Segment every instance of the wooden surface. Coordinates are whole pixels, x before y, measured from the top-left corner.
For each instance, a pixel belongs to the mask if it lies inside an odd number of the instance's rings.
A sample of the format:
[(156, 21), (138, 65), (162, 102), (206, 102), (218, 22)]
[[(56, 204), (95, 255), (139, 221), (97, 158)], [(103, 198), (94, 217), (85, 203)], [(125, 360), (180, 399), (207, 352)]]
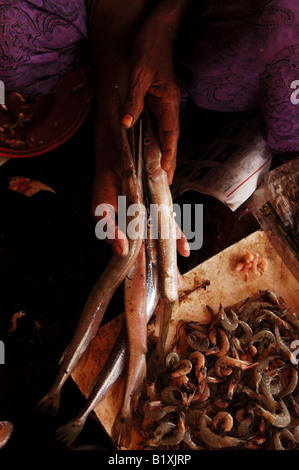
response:
[[(180, 294), (180, 299), (175, 309), (170, 326), (167, 347), (171, 346), (175, 334), (177, 322), (181, 320), (188, 321), (192, 320), (206, 322), (210, 319), (206, 305), (218, 312), (220, 301), (224, 307), (238, 302), (257, 292), (258, 290), (269, 289), (274, 291), (286, 301), (289, 307), (295, 311), (299, 311), (299, 284), (279, 256), (263, 231), (257, 231), (196, 267), (183, 276), (183, 288)], [(93, 380), (103, 366), (113, 346), (124, 320), (123, 314), (109, 323), (100, 328), (98, 334), (81, 359), (72, 376), (74, 381), (85, 396)], [(121, 404), (123, 387), (123, 379), (120, 378), (111, 388), (95, 409), (96, 414), (106, 431), (110, 435), (112, 424)], [(267, 260), (268, 268), (259, 278), (251, 274), (246, 283), (243, 274), (234, 271), (234, 267), (247, 250), (254, 254), (258, 253)], [(149, 333), (154, 333), (155, 326), (153, 324), (149, 329)], [(203, 288), (207, 280), (209, 285)]]

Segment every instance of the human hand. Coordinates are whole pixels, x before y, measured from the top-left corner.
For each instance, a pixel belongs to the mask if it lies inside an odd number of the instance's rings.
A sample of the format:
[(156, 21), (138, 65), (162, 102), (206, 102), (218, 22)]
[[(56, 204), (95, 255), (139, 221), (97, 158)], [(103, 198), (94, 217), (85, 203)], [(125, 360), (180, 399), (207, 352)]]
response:
[[(121, 171), (119, 163), (115, 163), (110, 166), (102, 165), (100, 169), (96, 173), (93, 189), (92, 211), (97, 222), (102, 221), (101, 225), (105, 221), (105, 239), (110, 245), (113, 251), (115, 251), (121, 256), (127, 256), (129, 246), (127, 237), (120, 229), (117, 222), (118, 210), (118, 198), (121, 194)], [(190, 250), (188, 241), (184, 234), (178, 225), (176, 225), (177, 249), (180, 254), (185, 257), (189, 256)]]
[(179, 134), (179, 114), (181, 94), (175, 78), (172, 45), (166, 29), (159, 32), (155, 23), (151, 21), (145, 23), (135, 39), (132, 48), (131, 68), (128, 91), (123, 109), (122, 124), (125, 128), (133, 126), (138, 119), (143, 109), (145, 98), (154, 118), (161, 147), (162, 156), (161, 161), (161, 168), (167, 171), (169, 184), (172, 183), (176, 165), (176, 157)]

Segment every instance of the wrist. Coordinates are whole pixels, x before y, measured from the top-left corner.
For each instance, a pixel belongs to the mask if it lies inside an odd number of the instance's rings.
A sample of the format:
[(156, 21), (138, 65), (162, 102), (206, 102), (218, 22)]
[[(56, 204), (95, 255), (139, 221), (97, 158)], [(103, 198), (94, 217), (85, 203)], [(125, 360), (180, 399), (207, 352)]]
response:
[(192, 4), (194, 0), (161, 0), (148, 19), (152, 24), (152, 21), (155, 25), (156, 30), (158, 34), (160, 33), (165, 36), (168, 43), (172, 45), (175, 41), (177, 35), (181, 24), (189, 8)]

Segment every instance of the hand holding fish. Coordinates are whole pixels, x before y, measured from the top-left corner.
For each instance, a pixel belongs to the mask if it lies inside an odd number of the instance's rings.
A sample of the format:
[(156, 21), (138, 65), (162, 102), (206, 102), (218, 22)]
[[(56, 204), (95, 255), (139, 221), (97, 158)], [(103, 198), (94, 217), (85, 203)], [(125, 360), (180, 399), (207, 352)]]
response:
[(136, 123), (144, 107), (145, 98), (154, 117), (162, 153), (161, 168), (167, 172), (169, 185), (172, 181), (176, 165), (176, 156), (179, 133), (179, 114), (181, 95), (179, 87), (177, 83), (173, 60), (173, 44), (175, 40), (183, 17), (191, 1), (187, 0), (174, 1), (164, 0), (159, 2), (157, 6), (143, 24), (133, 42), (131, 56), (131, 67), (128, 91), (123, 112), (122, 125), (129, 128)]

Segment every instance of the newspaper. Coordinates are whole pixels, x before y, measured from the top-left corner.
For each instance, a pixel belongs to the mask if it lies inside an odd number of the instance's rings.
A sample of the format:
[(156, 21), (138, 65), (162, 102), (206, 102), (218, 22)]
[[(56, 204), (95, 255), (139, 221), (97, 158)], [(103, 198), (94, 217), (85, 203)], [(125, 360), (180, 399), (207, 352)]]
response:
[(263, 229), (266, 233), (272, 244), (290, 270), (299, 282), (299, 157), (296, 158), (269, 172), (265, 177), (264, 181), (251, 197), (246, 204), (248, 208), (256, 218)]
[(177, 166), (172, 187), (172, 194), (174, 199), (185, 192), (191, 190), (199, 192), (215, 197), (234, 211), (247, 200), (260, 184), (265, 174), (269, 169), (272, 161), (272, 153), (261, 135), (256, 115), (247, 115), (233, 117), (224, 127), (220, 134), (211, 144), (204, 146), (198, 145), (178, 156)]

